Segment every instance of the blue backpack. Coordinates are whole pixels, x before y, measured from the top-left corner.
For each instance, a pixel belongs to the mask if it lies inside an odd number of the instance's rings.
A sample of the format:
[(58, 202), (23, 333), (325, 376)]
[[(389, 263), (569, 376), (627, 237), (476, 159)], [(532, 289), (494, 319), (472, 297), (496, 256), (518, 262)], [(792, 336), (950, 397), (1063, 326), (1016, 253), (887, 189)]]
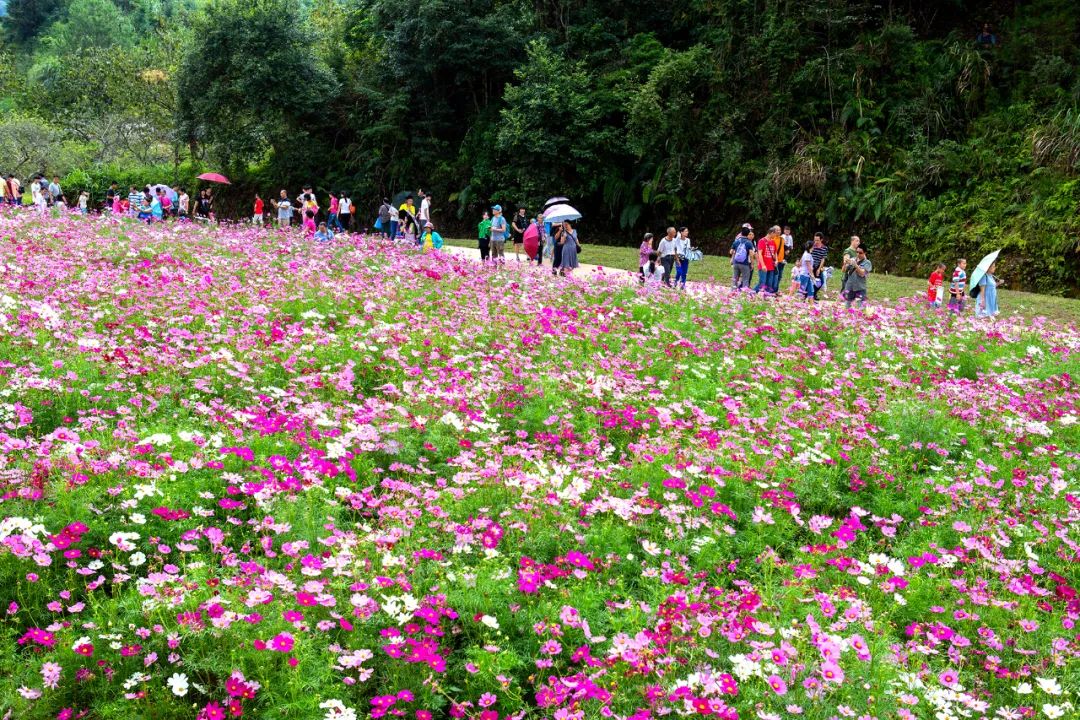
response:
[(748, 240), (741, 236), (735, 240), (736, 249), (733, 258), (733, 262), (737, 264), (747, 264), (749, 259), (748, 246)]

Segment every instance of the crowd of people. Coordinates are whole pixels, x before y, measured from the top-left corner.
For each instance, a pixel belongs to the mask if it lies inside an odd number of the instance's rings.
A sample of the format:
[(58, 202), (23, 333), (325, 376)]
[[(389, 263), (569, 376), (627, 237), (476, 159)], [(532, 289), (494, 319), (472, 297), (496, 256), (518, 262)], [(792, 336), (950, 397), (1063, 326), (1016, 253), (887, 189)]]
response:
[[(858, 235), (851, 236), (839, 269), (826, 265), (829, 251), (824, 234), (817, 231), (799, 252), (790, 226), (773, 225), (758, 239), (751, 223), (744, 223), (729, 248), (733, 290), (776, 296), (784, 293), (812, 303), (821, 300), (834, 273), (840, 273), (839, 297), (849, 306), (866, 303), (873, 265)], [(542, 212), (533, 216), (522, 206), (509, 219), (497, 203), (483, 213), (477, 227), (478, 247), (482, 263), (499, 266), (506, 264), (508, 243), (515, 259), (550, 265), (552, 274), (567, 275), (579, 266), (581, 240), (571, 221), (548, 222)], [(328, 192), (325, 211), (310, 183), (293, 199), (284, 188), (268, 203), (256, 192), (250, 218), (251, 223), (286, 228), (296, 222), (316, 241), (331, 241), (336, 234), (352, 232), (356, 221), (356, 208), (348, 192)], [(185, 189), (165, 186), (130, 186), (126, 195), (114, 181), (106, 192), (103, 211), (152, 223), (171, 219), (213, 221), (215, 196), (211, 188), (200, 189), (193, 201)], [(645, 234), (638, 253), (638, 279), (643, 285), (686, 289), (691, 262), (703, 256), (691, 243), (689, 228), (670, 226), (658, 242), (652, 233)], [(386, 237), (429, 252), (443, 248), (444, 241), (432, 221), (432, 195), (421, 190), (407, 194), (397, 206), (385, 197), (377, 212), (373, 228)], [(964, 313), (968, 296), (975, 298), (975, 315), (985, 318), (997, 314), (997, 288), (1003, 284), (991, 264), (973, 289), (969, 287), (966, 259), (960, 259), (948, 279), (944, 262), (937, 265), (929, 279), (927, 301), (930, 306)], [(50, 180), (40, 173), (30, 179), (28, 192), (11, 173), (2, 182), (5, 203), (23, 205), (28, 194), (31, 208), (44, 215), (52, 206), (71, 206), (56, 175)], [(81, 191), (74, 205), (82, 214), (91, 212), (89, 192)], [(784, 274), (791, 264), (789, 283), (784, 290)]]

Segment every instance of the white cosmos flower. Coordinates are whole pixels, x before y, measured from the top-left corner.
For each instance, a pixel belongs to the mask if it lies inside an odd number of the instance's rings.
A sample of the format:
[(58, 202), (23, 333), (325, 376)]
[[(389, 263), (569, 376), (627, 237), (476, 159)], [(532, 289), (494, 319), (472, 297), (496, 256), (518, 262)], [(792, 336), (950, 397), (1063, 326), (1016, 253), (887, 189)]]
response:
[(175, 696), (182, 697), (187, 694), (189, 688), (187, 675), (180, 673), (175, 673), (167, 680), (167, 684)]
[(1061, 694), (1062, 689), (1059, 683), (1054, 678), (1036, 678), (1040, 690), (1051, 695), (1057, 695)]

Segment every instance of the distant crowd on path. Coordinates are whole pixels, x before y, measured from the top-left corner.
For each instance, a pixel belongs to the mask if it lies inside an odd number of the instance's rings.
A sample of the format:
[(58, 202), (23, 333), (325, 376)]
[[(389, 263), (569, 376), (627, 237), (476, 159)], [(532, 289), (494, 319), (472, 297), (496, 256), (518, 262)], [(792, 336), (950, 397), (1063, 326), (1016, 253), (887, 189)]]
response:
[[(525, 247), (525, 260), (541, 266), (548, 260), (553, 274), (567, 275), (577, 268), (582, 247), (578, 232), (570, 221), (549, 223), (542, 212), (532, 217), (523, 206), (508, 220), (499, 204), (484, 212), (478, 226), (478, 247), (483, 264), (505, 265), (507, 242), (519, 263), (526, 237), (531, 234), (535, 247)], [(729, 248), (733, 290), (780, 296), (788, 260), (795, 257), (796, 247), (791, 227), (774, 225), (758, 240), (751, 223), (744, 223)], [(114, 181), (106, 192), (105, 211), (151, 223), (172, 219), (214, 221), (214, 193), (210, 188), (200, 190), (193, 203), (185, 189), (162, 185), (130, 186), (126, 195)], [(293, 200), (284, 188), (270, 204), (278, 228), (288, 228), (296, 219), (307, 234), (318, 242), (330, 241), (338, 234), (352, 232), (356, 210), (348, 192), (328, 192), (325, 221), (320, 215), (323, 209), (310, 183)], [(642, 285), (686, 289), (691, 261), (703, 256), (692, 244), (688, 227), (671, 226), (657, 243), (652, 233), (646, 233), (639, 248), (638, 277)], [(929, 279), (926, 302), (934, 308), (946, 307), (956, 313), (964, 313), (968, 296), (975, 297), (975, 316), (992, 317), (998, 313), (997, 288), (1004, 283), (995, 275), (996, 263), (989, 266), (974, 288), (969, 288), (966, 259), (960, 258), (946, 286), (946, 265), (939, 262)], [(388, 238), (413, 245), (425, 252), (442, 249), (445, 243), (432, 222), (432, 196), (419, 189), (415, 196), (409, 192), (397, 207), (384, 197), (377, 213), (374, 228)], [(829, 250), (823, 232), (816, 232), (792, 267), (786, 294), (814, 303), (823, 297), (835, 269), (826, 265)], [(872, 264), (859, 236), (852, 235), (843, 253), (839, 296), (849, 306), (866, 303)], [(50, 180), (38, 173), (29, 180), (30, 208), (44, 216), (51, 207), (70, 205), (56, 175)], [(23, 206), (26, 190), (15, 176), (10, 174), (2, 181), (4, 202)], [(269, 224), (268, 204), (255, 192), (250, 223), (260, 226)], [(82, 191), (76, 201), (79, 213), (89, 214), (89, 192)]]

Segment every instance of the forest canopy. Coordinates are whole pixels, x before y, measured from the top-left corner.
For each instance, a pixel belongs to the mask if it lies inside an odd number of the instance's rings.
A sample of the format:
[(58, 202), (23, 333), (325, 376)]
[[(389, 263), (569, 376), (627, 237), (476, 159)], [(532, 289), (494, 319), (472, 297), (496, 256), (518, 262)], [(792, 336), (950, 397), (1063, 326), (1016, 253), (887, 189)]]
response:
[(221, 170), (237, 181), (229, 196), (240, 210), (251, 191), (312, 182), (322, 190), (347, 188), (368, 215), (384, 194), (421, 187), (434, 193), (443, 224), (471, 223), (480, 207), (491, 202), (532, 208), (555, 192), (572, 197), (586, 215), (584, 231), (621, 243), (672, 222), (691, 224), (704, 248), (725, 253), (732, 229), (744, 220), (792, 223), (800, 240), (819, 229), (836, 238), (857, 230), (874, 250), (876, 267), (920, 274), (932, 262), (1000, 247), (1013, 259), (1007, 273), (1017, 285), (1059, 294), (1080, 292), (1080, 10), (1072, 0), (899, 2), (816, 0), (394, 0), (7, 0), (0, 60), (0, 172), (57, 174), (100, 195), (110, 180), (186, 182), (203, 169)]

